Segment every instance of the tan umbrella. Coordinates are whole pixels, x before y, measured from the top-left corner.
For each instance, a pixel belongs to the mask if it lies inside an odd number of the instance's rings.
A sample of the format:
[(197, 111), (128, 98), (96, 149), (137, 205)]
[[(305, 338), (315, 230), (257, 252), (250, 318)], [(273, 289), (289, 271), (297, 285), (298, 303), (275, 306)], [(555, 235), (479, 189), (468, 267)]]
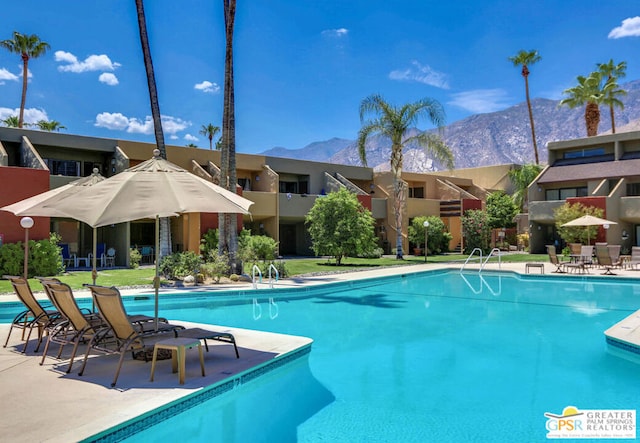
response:
[[(74, 181), (62, 186), (28, 198), (4, 207), (0, 208), (0, 210), (14, 213), (17, 216), (34, 216), (57, 217), (69, 217), (64, 209), (56, 206), (47, 206), (51, 203), (58, 201), (67, 197), (76, 195), (83, 189), (94, 185), (107, 179), (101, 175), (96, 167), (91, 175)], [(93, 284), (95, 284), (97, 275), (96, 264), (97, 242), (97, 230), (95, 226), (93, 229), (93, 253), (92, 274)]]
[[(601, 226), (617, 224), (617, 222), (612, 221), (604, 219), (590, 215), (585, 215), (566, 223), (561, 226), (566, 227), (570, 227), (587, 226), (585, 227), (594, 226)], [(588, 244), (590, 243), (589, 232), (587, 230), (588, 238)]]
[[(160, 157), (156, 148), (153, 158), (102, 181), (71, 196), (55, 197), (44, 204), (43, 208), (55, 208), (67, 217), (82, 221), (93, 227), (97, 227), (146, 218), (156, 218), (156, 252), (159, 248), (159, 218), (179, 215), (183, 213), (234, 213), (249, 214), (248, 209), (253, 202), (199, 177)], [(156, 326), (158, 315), (159, 261), (156, 254), (156, 277), (154, 281)]]

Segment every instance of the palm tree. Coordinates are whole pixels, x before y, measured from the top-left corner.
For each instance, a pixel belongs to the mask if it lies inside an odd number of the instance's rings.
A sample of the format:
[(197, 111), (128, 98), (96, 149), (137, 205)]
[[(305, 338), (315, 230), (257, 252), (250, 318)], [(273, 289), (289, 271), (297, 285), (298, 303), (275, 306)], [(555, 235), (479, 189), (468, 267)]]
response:
[[(221, 154), (221, 184), (229, 190), (235, 193), (237, 180), (236, 171), (235, 144), (235, 107), (233, 61), (233, 37), (235, 20), (236, 0), (223, 0), (224, 8), (226, 46), (225, 53), (225, 76), (222, 133)], [(221, 253), (227, 251), (232, 265), (236, 262), (237, 238), (236, 214), (221, 214), (219, 221), (219, 249)]]
[[(366, 167), (366, 141), (371, 134), (378, 134), (387, 137), (391, 140), (390, 164), (393, 175), (395, 224), (397, 259), (403, 259), (402, 238), (402, 210), (404, 206), (406, 185), (401, 178), (404, 146), (411, 142), (415, 142), (424, 147), (441, 162), (451, 169), (454, 164), (453, 155), (441, 137), (445, 119), (445, 113), (441, 104), (433, 99), (425, 98), (414, 103), (404, 105), (398, 108), (387, 103), (381, 96), (376, 94), (365, 98), (360, 105), (360, 118), (363, 125), (358, 134), (357, 146), (362, 163)], [(417, 135), (405, 138), (407, 133), (423, 115), (439, 128), (439, 134), (428, 132), (422, 132)], [(374, 114), (375, 118), (371, 120), (365, 121), (365, 115)]]
[(520, 168), (512, 169), (509, 171), (508, 175), (513, 184), (515, 189), (512, 195), (512, 198), (514, 202), (522, 212), (527, 212), (528, 206), (528, 187), (539, 174), (542, 169), (541, 165), (533, 164), (523, 164)]
[[(618, 96), (626, 95), (626, 91), (621, 89), (617, 88), (617, 84), (613, 86), (617, 81), (617, 79), (625, 77), (626, 73), (627, 63), (624, 61), (616, 65), (612, 59), (607, 63), (598, 63), (597, 66), (599, 71), (606, 82), (604, 90), (605, 96), (602, 103), (609, 106), (612, 130), (612, 133), (616, 133), (615, 128), (614, 105), (622, 109), (624, 108), (624, 104), (618, 98)], [(607, 83), (609, 86), (607, 89)]]
[[(166, 149), (161, 121), (161, 116), (155, 78), (147, 31), (143, 0), (135, 0), (139, 29), (140, 39), (146, 72), (154, 130), (157, 148), (160, 152), (162, 158), (167, 159)], [(170, 221), (167, 217), (160, 220), (160, 250), (157, 259), (158, 260), (162, 257), (171, 253)]]
[(539, 164), (539, 158), (536, 138), (535, 135), (535, 129), (530, 97), (529, 90), (528, 77), (530, 72), (528, 67), (541, 60), (541, 57), (536, 50), (526, 51), (521, 49), (516, 55), (508, 58), (516, 67), (521, 66), (521, 74), (524, 78), (525, 82), (525, 89), (532, 137), (534, 152), (535, 164)]
[(594, 71), (587, 77), (579, 76), (577, 78), (579, 84), (562, 92), (568, 96), (560, 101), (560, 106), (565, 105), (572, 109), (576, 107), (586, 105), (585, 110), (585, 120), (587, 136), (595, 136), (598, 132), (598, 127), (600, 120), (600, 113), (599, 106), (603, 101), (604, 97), (604, 93), (601, 86), (602, 74), (598, 71)]
[(10, 116), (2, 120), (2, 123), (7, 127), (18, 128), (19, 126), (19, 120), (18, 116)]
[[(214, 149), (213, 148), (213, 139), (220, 130), (220, 127), (214, 125), (210, 123), (207, 125), (202, 125), (202, 129), (198, 132), (202, 135), (205, 136), (209, 139), (210, 145), (210, 150)], [(218, 143), (216, 143), (216, 148), (218, 148)]]
[(50, 121), (41, 120), (36, 123), (36, 126), (38, 126), (40, 130), (52, 132), (55, 131), (59, 131), (62, 129), (68, 129), (59, 122), (54, 120)]
[(37, 35), (24, 35), (14, 31), (12, 39), (0, 41), (0, 45), (13, 53), (20, 54), (23, 62), (23, 79), (21, 101), (18, 124), (18, 128), (22, 128), (24, 123), (24, 112), (25, 108), (28, 79), (28, 63), (31, 58), (37, 58), (45, 54), (50, 47), (48, 43), (41, 41)]

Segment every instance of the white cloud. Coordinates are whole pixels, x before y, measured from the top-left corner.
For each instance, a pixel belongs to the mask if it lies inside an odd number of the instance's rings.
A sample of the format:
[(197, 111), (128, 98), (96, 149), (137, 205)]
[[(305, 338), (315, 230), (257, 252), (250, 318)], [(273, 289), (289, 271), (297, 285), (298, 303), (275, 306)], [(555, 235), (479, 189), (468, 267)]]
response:
[[(27, 123), (35, 123), (41, 120), (49, 121), (49, 117), (44, 109), (30, 108), (26, 108), (24, 112), (24, 121)], [(11, 116), (19, 116), (19, 108), (12, 109), (10, 108), (0, 107), (0, 120), (3, 120)]]
[(15, 81), (16, 81), (20, 78), (17, 75), (13, 74), (6, 69), (1, 67), (0, 72), (0, 85), (4, 84), (6, 80)]
[(76, 56), (68, 52), (60, 51), (56, 51), (54, 55), (57, 62), (66, 63), (66, 64), (58, 66), (58, 70), (62, 72), (71, 72), (78, 73), (94, 71), (113, 71), (122, 65), (116, 62), (112, 62), (107, 55), (91, 55), (81, 62), (79, 62)]
[(190, 134), (186, 134), (184, 137), (184, 140), (192, 142), (195, 142), (199, 140), (198, 138)]
[(213, 83), (206, 80), (200, 83), (199, 83), (194, 86), (195, 89), (200, 90), (206, 93), (217, 93), (220, 91), (220, 87), (217, 83)]
[(339, 28), (337, 29), (331, 29), (323, 30), (321, 33), (322, 36), (333, 38), (338, 38), (345, 37), (348, 33), (349, 31), (345, 28)]
[(110, 86), (114, 86), (119, 84), (119, 82), (116, 76), (112, 73), (102, 73), (99, 77), (99, 81)]
[(506, 92), (502, 89), (479, 89), (453, 94), (452, 97), (454, 99), (446, 103), (459, 107), (474, 113), (485, 113), (497, 111), (503, 109), (509, 105)]
[(622, 25), (611, 30), (607, 38), (616, 39), (626, 37), (636, 37), (640, 36), (640, 16), (634, 16), (636, 17), (627, 18), (622, 21)]
[[(152, 117), (147, 115), (143, 121), (133, 117), (130, 118), (120, 113), (113, 113), (103, 112), (96, 116), (95, 126), (113, 130), (123, 130), (129, 133), (136, 133), (148, 135), (153, 134), (154, 127)], [(175, 138), (175, 134), (191, 126), (191, 123), (178, 118), (162, 115), (161, 117), (163, 129), (171, 138)]]
[(395, 70), (390, 72), (389, 78), (393, 80), (406, 81), (412, 81), (422, 83), (443, 89), (449, 89), (448, 78), (446, 74), (434, 70), (428, 65), (422, 65), (417, 61), (415, 60), (411, 62), (412, 66), (403, 70)]

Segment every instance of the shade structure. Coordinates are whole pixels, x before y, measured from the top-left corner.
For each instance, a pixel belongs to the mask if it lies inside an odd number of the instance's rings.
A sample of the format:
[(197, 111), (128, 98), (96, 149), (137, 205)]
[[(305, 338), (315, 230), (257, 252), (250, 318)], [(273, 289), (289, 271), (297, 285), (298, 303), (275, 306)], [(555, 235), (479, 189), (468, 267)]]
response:
[[(14, 213), (17, 216), (35, 216), (58, 217), (69, 217), (63, 207), (52, 204), (62, 199), (75, 196), (82, 190), (105, 180), (106, 178), (102, 176), (97, 168), (94, 168), (91, 175), (71, 182), (66, 185), (56, 188), (1, 208), (0, 210)], [(96, 282), (97, 271), (96, 266), (97, 242), (97, 229), (93, 226), (92, 259), (92, 276), (93, 284), (97, 283)]]
[[(97, 227), (147, 218), (156, 218), (156, 250), (158, 250), (159, 236), (158, 220), (162, 217), (176, 216), (185, 213), (234, 213), (247, 214), (253, 202), (199, 177), (160, 157), (159, 150), (155, 149), (153, 158), (104, 180), (71, 196), (55, 196), (41, 207), (46, 208), (56, 208), (63, 216), (79, 220), (93, 227)], [(159, 262), (156, 258), (154, 287), (155, 291), (155, 307), (156, 329), (158, 316)]]
[[(585, 215), (566, 223), (561, 226), (566, 227), (575, 227), (582, 226), (586, 227), (593, 226), (601, 226), (617, 224), (617, 222), (612, 221), (604, 219), (590, 215)], [(589, 233), (587, 230), (588, 238), (588, 243), (590, 243)]]

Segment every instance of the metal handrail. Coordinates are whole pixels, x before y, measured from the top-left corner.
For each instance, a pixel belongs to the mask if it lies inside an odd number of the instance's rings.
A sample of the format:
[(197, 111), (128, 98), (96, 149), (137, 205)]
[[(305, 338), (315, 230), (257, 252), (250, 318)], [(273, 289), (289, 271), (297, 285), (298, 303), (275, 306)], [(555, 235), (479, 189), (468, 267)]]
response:
[(259, 282), (262, 283), (262, 274), (260, 269), (257, 265), (253, 265), (252, 272), (252, 276), (253, 288), (257, 290), (257, 286), (258, 282), (256, 280), (256, 270), (259, 276)]
[(482, 249), (478, 248), (474, 248), (470, 254), (465, 261), (460, 271), (462, 273), (467, 264), (475, 254), (477, 250), (479, 253), (479, 259), (481, 264), (482, 262), (482, 253), (483, 255)]
[(279, 278), (279, 272), (276, 267), (272, 264), (271, 263), (268, 270), (269, 286), (271, 288), (273, 288), (273, 284), (271, 270), (273, 269), (275, 272), (275, 282), (277, 282)]
[(501, 257), (500, 250), (497, 248), (493, 248), (489, 254), (488, 254), (486, 259), (485, 259), (484, 263), (481, 264), (479, 272), (482, 272), (486, 264), (495, 252), (497, 253), (498, 261), (499, 265), (499, 269), (501, 269)]

